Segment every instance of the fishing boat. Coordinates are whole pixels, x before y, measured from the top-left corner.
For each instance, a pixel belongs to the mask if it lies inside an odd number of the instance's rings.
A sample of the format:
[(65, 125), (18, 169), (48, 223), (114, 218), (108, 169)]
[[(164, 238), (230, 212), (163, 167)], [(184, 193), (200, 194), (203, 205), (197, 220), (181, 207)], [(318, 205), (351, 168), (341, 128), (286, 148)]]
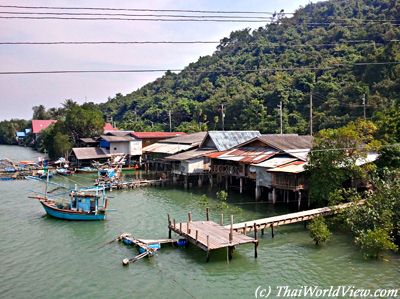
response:
[[(64, 187), (61, 184), (51, 183), (59, 186), (52, 191), (47, 191), (49, 182), (48, 178), (47, 178), (45, 194), (32, 197), (40, 202), (48, 215), (58, 219), (71, 220), (91, 221), (94, 220), (106, 220), (106, 215), (108, 200), (105, 194), (105, 187), (95, 187), (82, 188), (79, 190), (76, 188), (69, 193), (69, 198), (68, 202), (65, 202), (57, 200), (57, 194), (53, 196), (52, 192)], [(66, 194), (65, 192), (60, 194)]]
[(57, 168), (56, 171), (57, 174), (64, 176), (69, 176), (73, 174), (73, 171), (70, 170), (66, 168)]

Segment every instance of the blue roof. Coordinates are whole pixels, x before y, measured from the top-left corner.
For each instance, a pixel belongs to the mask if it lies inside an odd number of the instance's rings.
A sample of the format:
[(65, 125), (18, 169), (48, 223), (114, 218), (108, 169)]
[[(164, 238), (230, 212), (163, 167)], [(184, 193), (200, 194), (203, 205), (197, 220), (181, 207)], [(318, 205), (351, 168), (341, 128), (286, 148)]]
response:
[(16, 136), (19, 137), (26, 137), (26, 136), (25, 132), (16, 132)]

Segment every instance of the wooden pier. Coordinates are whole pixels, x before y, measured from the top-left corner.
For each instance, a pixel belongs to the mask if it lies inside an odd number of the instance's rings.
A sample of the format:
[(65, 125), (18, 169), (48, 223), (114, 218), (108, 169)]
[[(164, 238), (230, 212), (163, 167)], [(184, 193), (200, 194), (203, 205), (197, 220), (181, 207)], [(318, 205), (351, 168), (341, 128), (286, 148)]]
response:
[(211, 251), (223, 248), (227, 248), (227, 256), (228, 260), (232, 259), (233, 250), (235, 246), (251, 243), (254, 243), (255, 254), (255, 258), (257, 258), (257, 250), (258, 244), (257, 233), (257, 229), (255, 226), (255, 238), (250, 237), (236, 232), (233, 229), (233, 215), (231, 218), (231, 227), (227, 228), (214, 222), (209, 220), (208, 209), (207, 210), (207, 221), (192, 221), (191, 213), (188, 213), (188, 221), (186, 222), (176, 223), (175, 219), (171, 220), (168, 214), (169, 239), (171, 236), (171, 231), (173, 231), (201, 249), (207, 252), (207, 256), (206, 261), (209, 261)]
[[(278, 226), (300, 222), (307, 221), (319, 216), (326, 216), (335, 214), (342, 210), (354, 205), (354, 203), (346, 203), (338, 205), (331, 207), (326, 207), (309, 210), (293, 213), (249, 221), (233, 224), (233, 231), (245, 234), (251, 231), (255, 228), (263, 230), (267, 228), (271, 227), (273, 237), (273, 228)], [(360, 205), (364, 203), (364, 201), (361, 201), (356, 204)], [(225, 226), (225, 228), (229, 228), (231, 226)]]
[(158, 179), (154, 180), (141, 180), (125, 181), (105, 182), (97, 181), (96, 184), (100, 185), (104, 184), (105, 188), (111, 191), (117, 189), (134, 189), (142, 187), (161, 186), (165, 186), (171, 183), (171, 180), (167, 179)]

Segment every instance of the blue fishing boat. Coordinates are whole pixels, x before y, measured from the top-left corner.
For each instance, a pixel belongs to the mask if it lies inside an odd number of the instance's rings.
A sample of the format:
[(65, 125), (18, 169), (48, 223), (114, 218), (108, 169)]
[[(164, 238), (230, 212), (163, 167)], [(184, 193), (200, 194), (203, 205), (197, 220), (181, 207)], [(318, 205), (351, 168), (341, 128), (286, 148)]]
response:
[[(66, 204), (58, 203), (46, 196), (36, 196), (35, 198), (39, 200), (48, 215), (56, 218), (68, 220), (82, 220), (86, 221), (95, 220), (106, 220), (106, 212), (108, 200), (105, 196), (104, 187), (102, 190), (103, 197), (99, 195), (99, 187), (94, 189), (87, 189), (84, 191), (72, 191), (70, 194), (70, 202)], [(95, 190), (95, 194), (91, 193)]]

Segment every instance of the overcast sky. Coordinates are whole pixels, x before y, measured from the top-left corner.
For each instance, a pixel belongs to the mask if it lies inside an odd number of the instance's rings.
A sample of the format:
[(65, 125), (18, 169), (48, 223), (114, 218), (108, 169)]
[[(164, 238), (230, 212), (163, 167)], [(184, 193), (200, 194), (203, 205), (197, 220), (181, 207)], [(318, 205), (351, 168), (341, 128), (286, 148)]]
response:
[[(70, 70), (144, 69), (181, 69), (191, 62), (195, 62), (199, 57), (212, 54), (216, 48), (215, 44), (191, 45), (0, 45), (0, 72), (11, 71)], [(144, 41), (175, 40), (179, 41), (192, 40), (217, 41), (229, 35), (231, 31), (248, 27), (256, 28), (264, 25), (260, 23), (218, 23), (196, 22), (90, 21), (0, 19), (0, 42), (37, 41)], [(26, 75), (0, 75), (0, 120), (14, 118), (32, 118), (32, 106), (43, 104), (48, 108), (57, 107), (66, 99), (72, 99), (80, 103), (85, 101), (104, 102), (117, 93), (127, 94), (163, 75), (160, 73), (143, 73), (139, 74), (119, 73), (112, 73), (98, 74), (48, 74)], [(41, 0), (32, 1), (2, 0), (0, 5), (55, 6), (134, 8), (214, 10), (268, 11), (279, 11), (283, 9), (287, 12), (292, 12), (299, 7), (308, 4), (309, 0), (200, 0), (149, 0), (145, 1), (109, 0), (53, 0), (49, 1)], [(0, 8), (0, 11), (33, 11), (26, 9)]]

